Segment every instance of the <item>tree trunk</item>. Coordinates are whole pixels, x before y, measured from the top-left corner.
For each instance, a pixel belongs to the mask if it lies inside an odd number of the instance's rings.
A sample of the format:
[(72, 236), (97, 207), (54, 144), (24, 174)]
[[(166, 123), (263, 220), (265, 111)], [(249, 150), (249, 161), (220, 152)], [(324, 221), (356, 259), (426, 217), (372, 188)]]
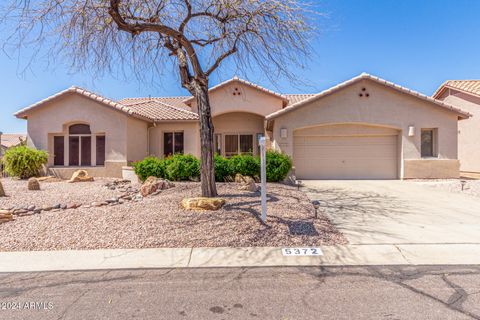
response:
[(216, 197), (217, 193), (215, 181), (214, 160), (214, 130), (211, 113), (208, 91), (208, 82), (205, 81), (206, 84), (195, 82), (195, 95), (197, 102), (198, 110), (200, 118), (200, 126), (201, 158), (201, 166), (200, 170), (201, 176), (201, 188), (203, 197)]

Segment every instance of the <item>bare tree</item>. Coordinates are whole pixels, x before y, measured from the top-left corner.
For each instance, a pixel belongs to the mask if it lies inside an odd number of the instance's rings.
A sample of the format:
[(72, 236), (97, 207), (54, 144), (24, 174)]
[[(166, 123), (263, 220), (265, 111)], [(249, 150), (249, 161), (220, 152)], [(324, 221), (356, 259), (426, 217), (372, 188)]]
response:
[(50, 58), (60, 55), (70, 60), (72, 68), (89, 69), (97, 73), (108, 72), (112, 73), (120, 67), (127, 73), (133, 73), (140, 78), (145, 75), (145, 71), (154, 69), (160, 73), (170, 63), (176, 65), (181, 85), (197, 99), (201, 130), (201, 170), (202, 196), (212, 197), (217, 195), (214, 177), (213, 148), (213, 127), (208, 93), (209, 77), (226, 59), (230, 59), (237, 70), (260, 69), (268, 77), (275, 79), (281, 76), (293, 77), (291, 70), (301, 65), (308, 52), (307, 41), (313, 29), (307, 21), (309, 14), (307, 3), (298, 0), (34, 0), (9, 0), (2, 10), (5, 26), (15, 26), (6, 42), (6, 46), (14, 44), (16, 49), (26, 46), (48, 46)]

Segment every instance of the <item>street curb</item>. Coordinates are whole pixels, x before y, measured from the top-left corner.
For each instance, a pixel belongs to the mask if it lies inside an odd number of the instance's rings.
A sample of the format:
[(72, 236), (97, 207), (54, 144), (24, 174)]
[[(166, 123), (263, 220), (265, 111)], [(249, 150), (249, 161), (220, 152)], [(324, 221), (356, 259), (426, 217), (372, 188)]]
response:
[(219, 267), (271, 267), (294, 266), (355, 266), (378, 265), (473, 265), (480, 264), (480, 244), (386, 244), (384, 245), (365, 245), (321, 246), (323, 256), (283, 256), (280, 247), (217, 248), (163, 248), (141, 249), (118, 249), (50, 251), (14, 252), (0, 252), (0, 272), (30, 272), (53, 271), (94, 270), (162, 268), (196, 268)]

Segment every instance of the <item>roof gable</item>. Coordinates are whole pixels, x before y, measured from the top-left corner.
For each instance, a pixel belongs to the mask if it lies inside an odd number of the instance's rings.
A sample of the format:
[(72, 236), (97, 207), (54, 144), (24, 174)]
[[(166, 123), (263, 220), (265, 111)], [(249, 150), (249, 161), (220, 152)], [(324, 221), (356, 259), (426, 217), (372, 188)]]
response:
[(465, 119), (471, 116), (470, 114), (454, 106), (415, 91), (380, 78), (366, 73), (363, 73), (358, 76), (337, 85), (321, 92), (306, 99), (300, 101), (267, 116), (267, 120), (271, 120), (279, 116), (294, 110), (317, 100), (335, 93), (349, 86), (362, 80), (369, 80), (382, 85), (430, 103), (434, 105), (455, 113), (458, 114), (459, 118)]
[[(286, 96), (263, 87), (243, 79), (237, 78), (239, 77), (235, 77), (231, 79), (223, 82), (209, 89), (209, 93), (210, 93), (214, 92), (228, 85), (235, 83), (239, 83), (260, 91), (267, 94), (274, 96), (282, 100), (285, 106), (286, 105), (290, 102)], [(187, 104), (191, 104), (194, 100), (195, 99), (193, 96), (184, 100), (183, 102)]]
[[(25, 108), (20, 110), (14, 114), (18, 118), (27, 118), (30, 111), (34, 110), (43, 106), (52, 101), (70, 94), (77, 94), (100, 103), (106, 106), (130, 115), (134, 115), (132, 110), (125, 106), (121, 104), (109, 99), (79, 87), (73, 86), (72, 87), (50, 96), (44, 99)], [(139, 117), (145, 120), (147, 120), (142, 117)]]
[(440, 97), (444, 90), (448, 89), (448, 88), (457, 90), (475, 96), (480, 97), (480, 80), (448, 80), (443, 83), (432, 96), (434, 98)]

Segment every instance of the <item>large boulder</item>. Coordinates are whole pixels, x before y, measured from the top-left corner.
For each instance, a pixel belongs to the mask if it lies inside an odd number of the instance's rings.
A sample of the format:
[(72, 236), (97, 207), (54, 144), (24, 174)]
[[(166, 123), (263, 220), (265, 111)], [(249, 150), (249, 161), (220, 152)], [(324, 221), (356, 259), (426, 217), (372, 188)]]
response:
[(253, 192), (257, 192), (259, 188), (256, 184), (254, 179), (250, 177), (244, 177), (245, 179), (245, 181), (239, 184), (241, 185), (237, 188), (240, 190), (248, 191)]
[(6, 196), (1, 180), (0, 183), (0, 197), (4, 197)]
[(157, 191), (159, 191), (171, 188), (175, 186), (173, 183), (168, 180), (163, 179), (151, 176), (147, 178), (140, 188), (140, 192), (143, 197), (145, 197), (156, 192)]
[(81, 182), (89, 182), (94, 181), (94, 178), (88, 175), (88, 172), (85, 170), (78, 170), (74, 172), (71, 178), (68, 182), (70, 183)]
[(37, 178), (33, 178), (33, 177), (29, 179), (28, 180), (28, 190), (29, 190), (33, 191), (40, 190), (40, 184)]
[(213, 211), (218, 210), (227, 202), (223, 199), (219, 198), (212, 198), (198, 197), (196, 198), (186, 198), (182, 200), (181, 204), (184, 209), (189, 210), (197, 210), (202, 211), (209, 210)]

